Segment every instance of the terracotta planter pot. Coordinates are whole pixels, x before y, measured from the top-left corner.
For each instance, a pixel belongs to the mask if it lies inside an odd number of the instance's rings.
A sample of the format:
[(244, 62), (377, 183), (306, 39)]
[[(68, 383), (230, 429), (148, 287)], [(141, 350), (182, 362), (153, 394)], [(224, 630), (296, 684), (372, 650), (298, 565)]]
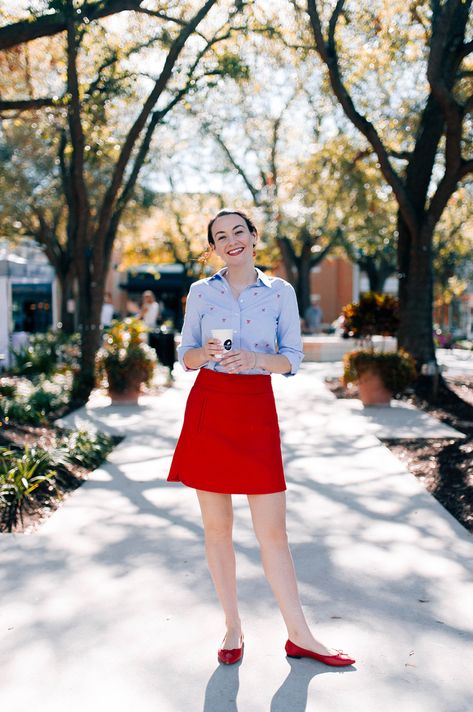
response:
[(364, 406), (389, 406), (392, 397), (392, 393), (385, 386), (377, 372), (368, 372), (359, 377), (357, 384), (358, 386), (360, 399)]
[(109, 389), (108, 393), (112, 401), (112, 405), (134, 405), (138, 404), (138, 399), (141, 391), (139, 387), (129, 387), (128, 389), (119, 392)]

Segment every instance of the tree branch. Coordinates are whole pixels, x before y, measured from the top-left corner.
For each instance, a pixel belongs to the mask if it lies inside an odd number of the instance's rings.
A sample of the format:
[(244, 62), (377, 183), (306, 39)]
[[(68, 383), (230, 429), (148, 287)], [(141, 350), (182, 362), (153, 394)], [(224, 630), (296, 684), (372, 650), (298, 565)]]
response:
[(64, 127), (61, 131), (60, 141), (59, 142), (58, 157), (60, 169), (62, 186), (67, 205), (72, 204), (71, 181), (70, 171), (67, 165), (65, 153), (67, 142), (67, 136)]
[(33, 110), (47, 106), (63, 106), (63, 98), (53, 97), (42, 97), (44, 98), (5, 101), (7, 100), (0, 100), (0, 111), (6, 111), (15, 110), (20, 112), (29, 110)]
[(70, 98), (68, 104), (68, 120), (72, 153), (69, 166), (70, 186), (70, 201), (69, 228), (74, 230), (80, 246), (85, 238), (89, 216), (89, 208), (88, 193), (84, 173), (85, 138), (81, 118), (81, 104), (77, 66), (77, 43), (75, 19), (75, 12), (73, 0), (67, 0), (66, 10), (67, 18), (67, 89)]
[(159, 11), (151, 10), (147, 8), (140, 8), (136, 9), (138, 13), (147, 15), (161, 19), (166, 21), (173, 22), (183, 27), (187, 25), (186, 21), (179, 18), (175, 18)]
[[(427, 77), (432, 93), (442, 108), (447, 121), (454, 122), (458, 120), (461, 108), (454, 96), (452, 91), (455, 72), (451, 73), (452, 51), (456, 47), (454, 42), (456, 33), (455, 19), (455, 2), (448, 2), (441, 8), (437, 7), (432, 15), (432, 35), (427, 70)], [(460, 62), (457, 55), (455, 62), (455, 70)], [(462, 37), (460, 37), (461, 45), (463, 47)]]
[[(464, 117), (473, 110), (473, 94), (470, 96), (462, 107), (462, 116)], [(472, 75), (473, 77), (473, 73), (472, 71)]]
[[(239, 164), (226, 144), (218, 133), (215, 130), (211, 129), (209, 131), (223, 151), (231, 164), (235, 169), (243, 180), (245, 184), (252, 196), (252, 197), (256, 207), (261, 203), (260, 196), (260, 192), (251, 181), (243, 167)], [(206, 124), (203, 128), (207, 128)]]
[(400, 160), (405, 160), (409, 161), (414, 153), (411, 151), (397, 151), (387, 148), (387, 152), (389, 156)]
[(462, 60), (471, 53), (473, 52), (473, 40), (470, 40), (462, 45), (459, 52), (459, 58)]
[(116, 201), (116, 206), (110, 221), (105, 240), (105, 251), (107, 255), (111, 253), (116, 232), (122, 214), (132, 194), (136, 184), (139, 173), (143, 165), (150, 146), (153, 135), (156, 127), (174, 107), (188, 92), (191, 86), (197, 81), (194, 77), (194, 72), (200, 61), (209, 48), (218, 42), (229, 37), (229, 32), (227, 34), (213, 37), (211, 40), (206, 41), (206, 46), (198, 53), (196, 58), (189, 68), (187, 74), (187, 82), (175, 95), (162, 110), (153, 112), (151, 120), (146, 130), (145, 135), (135, 158), (131, 172), (125, 186)]
[[(294, 247), (292, 242), (289, 238), (285, 237), (278, 237), (277, 240), (279, 248), (283, 257), (283, 261), (287, 264), (295, 265), (298, 264), (298, 258), (295, 252)], [(292, 272), (288, 277), (289, 281), (293, 281), (293, 277)]]
[[(5, 50), (41, 37), (53, 36), (66, 30), (67, 20), (67, 14), (64, 9), (56, 12), (26, 19), (5, 26), (0, 28), (0, 50)], [(80, 19), (91, 21), (127, 10), (138, 10), (143, 0), (98, 0), (94, 2), (86, 2), (81, 7)]]
[(340, 227), (337, 227), (336, 231), (330, 239), (327, 245), (323, 249), (316, 253), (311, 253), (310, 264), (311, 268), (319, 264), (327, 255), (340, 240), (342, 236), (342, 232)]
[(458, 179), (460, 180), (470, 173), (473, 173), (473, 159), (468, 159), (470, 160), (462, 160), (461, 165), (459, 170)]
[(152, 110), (171, 78), (173, 69), (189, 37), (208, 13), (217, 0), (208, 0), (181, 31), (172, 44), (167, 56), (161, 73), (128, 134), (123, 145), (110, 182), (105, 194), (99, 214), (99, 220), (96, 234), (99, 239), (104, 239), (108, 231), (108, 226), (114, 210), (118, 192), (132, 152), (135, 146)]
[(455, 52), (456, 47), (464, 48), (464, 34), (471, 0), (468, 3), (449, 2), (438, 8), (439, 16), (433, 27), (432, 38), (427, 69), (427, 76), (432, 93), (442, 110), (446, 122), (445, 138), (445, 173), (431, 201), (427, 214), (429, 220), (438, 221), (451, 195), (455, 190), (462, 167), (462, 120), (469, 109), (470, 99), (462, 106), (455, 97), (453, 91), (455, 80), (460, 63), (459, 52)]
[(344, 84), (340, 74), (335, 38), (336, 23), (343, 9), (343, 0), (338, 1), (329, 23), (329, 33), (328, 44), (324, 39), (317, 2), (317, 0), (308, 0), (307, 6), (315, 41), (316, 49), (328, 69), (331, 86), (345, 113), (354, 126), (361, 132), (372, 146), (378, 158), (383, 176), (391, 186), (396, 196), (402, 215), (412, 234), (416, 234), (418, 227), (418, 220), (400, 177), (391, 165), (387, 151), (374, 125), (358, 112), (350, 95)]

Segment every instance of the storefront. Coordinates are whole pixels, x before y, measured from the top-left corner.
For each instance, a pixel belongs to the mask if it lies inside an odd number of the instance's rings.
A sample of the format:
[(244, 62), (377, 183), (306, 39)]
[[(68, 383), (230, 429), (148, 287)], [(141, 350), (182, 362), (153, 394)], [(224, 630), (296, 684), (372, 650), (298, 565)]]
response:
[(10, 250), (7, 242), (0, 242), (0, 367), (9, 367), (12, 352), (21, 348), (27, 343), (29, 334), (45, 332), (57, 322), (57, 300), (54, 270), (49, 264), (43, 252), (33, 241), (27, 240)]

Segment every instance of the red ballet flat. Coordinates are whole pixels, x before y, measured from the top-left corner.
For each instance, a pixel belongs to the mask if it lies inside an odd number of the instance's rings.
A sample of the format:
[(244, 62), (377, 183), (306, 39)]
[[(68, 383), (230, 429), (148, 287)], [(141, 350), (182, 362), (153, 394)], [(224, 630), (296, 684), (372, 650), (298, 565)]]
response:
[(243, 636), (240, 637), (241, 647), (234, 649), (228, 649), (220, 648), (218, 651), (218, 661), (223, 664), (230, 665), (237, 663), (238, 661), (242, 659), (244, 647)]
[(288, 640), (285, 645), (285, 648), (287, 656), (293, 658), (299, 658), (306, 657), (311, 658), (331, 666), (349, 666), (356, 662), (353, 658), (351, 658), (342, 651), (337, 651), (338, 655), (323, 655), (300, 647)]

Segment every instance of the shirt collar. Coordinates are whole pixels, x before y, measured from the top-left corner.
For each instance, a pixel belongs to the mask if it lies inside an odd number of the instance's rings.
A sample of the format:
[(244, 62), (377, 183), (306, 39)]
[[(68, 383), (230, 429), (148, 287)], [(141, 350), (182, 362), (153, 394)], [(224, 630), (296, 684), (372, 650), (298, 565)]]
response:
[[(266, 275), (263, 271), (256, 267), (256, 272), (258, 277), (255, 284), (249, 285), (247, 286), (259, 286), (260, 281), (264, 286), (271, 287), (271, 278)], [(210, 282), (215, 279), (219, 279), (223, 280), (227, 269), (228, 268), (224, 267), (206, 280)]]

